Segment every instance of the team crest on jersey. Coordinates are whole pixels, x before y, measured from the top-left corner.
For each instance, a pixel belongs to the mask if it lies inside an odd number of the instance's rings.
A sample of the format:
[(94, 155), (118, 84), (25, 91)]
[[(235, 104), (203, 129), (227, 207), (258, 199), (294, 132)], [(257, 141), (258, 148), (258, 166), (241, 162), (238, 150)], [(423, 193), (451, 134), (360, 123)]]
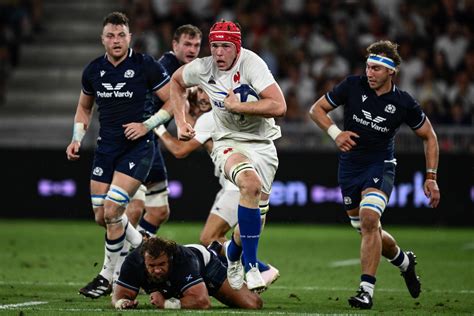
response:
[(344, 196), (343, 201), (344, 199), (344, 204), (347, 205), (351, 204), (352, 202), (351, 198), (348, 196)]
[(99, 167), (95, 167), (93, 171), (93, 175), (98, 176), (99, 176), (99, 177), (103, 175), (103, 169)]
[(386, 104), (385, 111), (386, 112), (392, 114), (394, 114), (396, 110), (396, 107), (394, 105), (390, 104), (388, 104), (387, 106)]
[(124, 73), (124, 77), (127, 78), (133, 78), (135, 73), (133, 70), (129, 69)]
[(238, 73), (234, 74), (233, 79), (234, 82), (236, 83), (240, 83), (240, 72), (236, 72)]
[(107, 71), (101, 70), (100, 73), (100, 77), (103, 77), (106, 72)]

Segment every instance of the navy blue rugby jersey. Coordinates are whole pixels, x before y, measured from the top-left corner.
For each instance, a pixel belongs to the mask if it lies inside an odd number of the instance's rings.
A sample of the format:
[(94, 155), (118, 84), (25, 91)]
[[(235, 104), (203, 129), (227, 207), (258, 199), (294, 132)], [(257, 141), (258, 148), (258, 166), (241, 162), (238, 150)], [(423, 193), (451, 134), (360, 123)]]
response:
[(101, 137), (123, 137), (125, 140), (123, 124), (134, 122), (143, 122), (146, 118), (145, 106), (152, 98), (153, 92), (159, 89), (169, 82), (170, 78), (165, 69), (154, 59), (150, 55), (134, 53), (130, 48), (127, 56), (128, 57), (115, 67), (107, 60), (107, 56), (105, 55), (94, 60), (84, 69), (82, 77), (82, 89), (84, 93), (95, 97), (95, 101), (98, 107)]
[(367, 153), (372, 153), (373, 157), (377, 156), (386, 159), (392, 159), (394, 155), (394, 138), (400, 126), (404, 123), (414, 130), (418, 129), (422, 126), (426, 119), (425, 115), (417, 101), (412, 98), (408, 93), (399, 89), (392, 82), (392, 88), (389, 92), (379, 96), (369, 87), (367, 76), (349, 76), (330, 91), (325, 96), (328, 101), (333, 107), (344, 106), (344, 130), (348, 131), (352, 131), (358, 134), (359, 138), (353, 138), (357, 145), (349, 152), (345, 153), (341, 153), (341, 157), (345, 158), (365, 160)]
[(143, 257), (141, 254), (141, 247), (137, 248), (127, 256), (122, 266), (120, 275), (117, 284), (137, 292), (142, 288), (148, 293), (159, 291), (166, 298), (181, 298), (186, 290), (192, 286), (204, 281), (203, 277), (205, 270), (205, 264), (201, 252), (197, 249), (191, 246), (184, 246), (178, 245), (178, 250), (173, 256), (168, 278), (162, 282), (153, 282), (148, 278)]
[[(170, 51), (163, 54), (158, 61), (161, 65), (166, 71), (169, 75), (171, 77), (176, 70), (182, 65), (179, 61), (174, 53)], [(147, 112), (147, 117), (151, 116), (159, 110), (163, 106), (164, 102), (159, 98), (155, 95), (153, 95), (152, 102), (148, 102), (146, 110)]]

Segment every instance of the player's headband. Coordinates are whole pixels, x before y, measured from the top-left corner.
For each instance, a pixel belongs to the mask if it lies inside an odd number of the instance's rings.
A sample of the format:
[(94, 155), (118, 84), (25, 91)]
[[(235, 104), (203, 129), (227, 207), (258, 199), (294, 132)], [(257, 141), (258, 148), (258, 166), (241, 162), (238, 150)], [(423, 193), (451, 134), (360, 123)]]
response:
[(216, 22), (211, 28), (209, 35), (209, 43), (216, 42), (228, 42), (233, 43), (236, 47), (237, 55), (240, 51), (241, 47), (241, 34), (240, 30), (236, 24), (230, 21), (223, 21), (221, 22)]
[(367, 59), (367, 62), (369, 62), (377, 64), (388, 68), (392, 70), (396, 71), (396, 66), (393, 60), (390, 58), (383, 56), (374, 54), (370, 54)]

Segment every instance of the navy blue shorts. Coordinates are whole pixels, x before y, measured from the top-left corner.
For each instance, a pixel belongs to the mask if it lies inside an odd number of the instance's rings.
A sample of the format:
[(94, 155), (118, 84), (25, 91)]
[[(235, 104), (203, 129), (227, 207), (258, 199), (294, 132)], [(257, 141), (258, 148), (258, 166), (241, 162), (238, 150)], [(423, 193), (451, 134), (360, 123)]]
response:
[(338, 177), (338, 181), (340, 185), (343, 198), (344, 207), (346, 211), (359, 207), (362, 191), (370, 187), (380, 190), (386, 194), (389, 199), (393, 188), (395, 176), (396, 166), (396, 160), (384, 161), (378, 162), (362, 167), (356, 169), (352, 166), (342, 163), (339, 164)]
[(212, 296), (217, 293), (220, 288), (226, 279), (227, 277), (227, 268), (222, 262), (214, 253), (210, 252), (211, 256), (210, 262), (206, 265), (205, 270), (203, 277), (210, 296)]
[(153, 162), (155, 151), (154, 143), (151, 137), (146, 136), (134, 141), (121, 142), (116, 140), (106, 140), (99, 138), (97, 142), (92, 169), (91, 179), (97, 181), (105, 183), (111, 183), (113, 178), (113, 173), (116, 171), (126, 174), (142, 182), (147, 178)]
[(155, 139), (156, 144), (155, 147), (155, 155), (153, 163), (150, 171), (148, 176), (145, 181), (145, 185), (153, 183), (158, 183), (167, 180), (167, 171), (161, 151), (161, 150), (158, 139)]

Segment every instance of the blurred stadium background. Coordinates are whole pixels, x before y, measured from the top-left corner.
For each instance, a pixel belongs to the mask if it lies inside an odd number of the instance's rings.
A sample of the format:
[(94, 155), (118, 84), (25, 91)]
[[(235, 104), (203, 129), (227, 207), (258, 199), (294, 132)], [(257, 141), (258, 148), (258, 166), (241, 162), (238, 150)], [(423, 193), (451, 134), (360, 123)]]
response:
[[(208, 55), (207, 33), (214, 20), (222, 18), (236, 20), (243, 26), (244, 46), (257, 52), (266, 60), (285, 93), (288, 107), (287, 116), (279, 121), (285, 135), (278, 142), (280, 166), (272, 192), (271, 211), (259, 254), (277, 265), (284, 273), (274, 288), (264, 295), (267, 313), (279, 314), (300, 312), (349, 313), (345, 297), (351, 295), (359, 274), (358, 259), (359, 240), (346, 219), (337, 185), (337, 153), (333, 142), (308, 119), (307, 112), (316, 99), (347, 74), (364, 72), (364, 48), (373, 40), (388, 39), (398, 42), (404, 62), (396, 83), (418, 99), (436, 129), (440, 146), (439, 182), (442, 196), (439, 209), (428, 209), (422, 190), (425, 165), (422, 144), (410, 130), (402, 128), (397, 139), (398, 174), (389, 208), (383, 219), (403, 244), (418, 251), (425, 293), (418, 301), (409, 299), (400, 278), (388, 264), (381, 263), (381, 275), (375, 311), (387, 314), (472, 314), (474, 283), (473, 261), (474, 191), (474, 52), (473, 36), (474, 0), (368, 0), (364, 1), (296, 0), (241, 1), (217, 0), (0, 0), (0, 155), (2, 163), (2, 207), (0, 214), (0, 313), (49, 315), (54, 314), (106, 314), (107, 299), (91, 302), (72, 295), (82, 283), (97, 272), (96, 264), (102, 256), (102, 229), (94, 224), (89, 197), (89, 173), (98, 125), (94, 123), (84, 141), (81, 161), (73, 163), (66, 161), (65, 150), (71, 138), (73, 119), (81, 86), (81, 71), (89, 61), (103, 53), (100, 38), (103, 15), (115, 10), (126, 12), (130, 17), (134, 49), (157, 56), (170, 49), (173, 29), (188, 22), (199, 26), (204, 34), (201, 56)], [(182, 242), (195, 242), (218, 187), (209, 158), (204, 152), (198, 152), (179, 162), (165, 152), (170, 181), (171, 222), (159, 233)], [(25, 301), (39, 301), (44, 307), (20, 305)], [(347, 266), (331, 266), (335, 260), (353, 262)], [(340, 122), (341, 114), (336, 112), (334, 118)], [(217, 308), (216, 315), (226, 314)]]
[[(364, 72), (364, 48), (375, 39), (390, 39), (399, 43), (403, 62), (397, 84), (417, 98), (432, 121), (438, 135), (441, 152), (439, 176), (442, 193), (441, 206), (436, 210), (428, 209), (421, 190), (424, 165), (422, 144), (410, 130), (402, 128), (397, 139), (398, 177), (391, 204), (392, 211), (386, 212), (385, 219), (389, 223), (474, 225), (473, 123), (474, 117), (474, 54), (473, 35), (474, 1), (439, 0), (435, 1), (379, 0), (364, 1), (280, 0), (259, 1), (199, 0), (125, 0), (121, 1), (2, 0), (0, 6), (0, 150), (4, 167), (3, 178), (7, 197), (2, 217), (37, 217), (92, 218), (88, 194), (88, 173), (97, 130), (96, 121), (84, 141), (82, 162), (67, 163), (64, 152), (71, 137), (71, 128), (80, 88), (81, 71), (89, 61), (103, 53), (100, 38), (102, 17), (115, 9), (125, 12), (130, 16), (134, 48), (157, 57), (170, 49), (173, 30), (181, 24), (191, 23), (200, 27), (204, 34), (201, 56), (208, 55), (207, 33), (211, 24), (219, 18), (238, 20), (243, 26), (244, 46), (257, 52), (266, 60), (285, 93), (288, 109), (286, 117), (279, 120), (284, 135), (277, 143), (281, 160), (272, 198), (272, 220), (293, 221), (336, 222), (345, 221), (336, 181), (336, 151), (333, 142), (308, 119), (307, 112), (314, 101), (334, 84), (349, 74)], [(172, 220), (200, 220), (205, 218), (218, 184), (210, 172), (211, 164), (202, 151), (183, 161), (177, 161), (166, 155), (171, 184)], [(334, 119), (340, 121), (341, 114), (335, 111)]]

